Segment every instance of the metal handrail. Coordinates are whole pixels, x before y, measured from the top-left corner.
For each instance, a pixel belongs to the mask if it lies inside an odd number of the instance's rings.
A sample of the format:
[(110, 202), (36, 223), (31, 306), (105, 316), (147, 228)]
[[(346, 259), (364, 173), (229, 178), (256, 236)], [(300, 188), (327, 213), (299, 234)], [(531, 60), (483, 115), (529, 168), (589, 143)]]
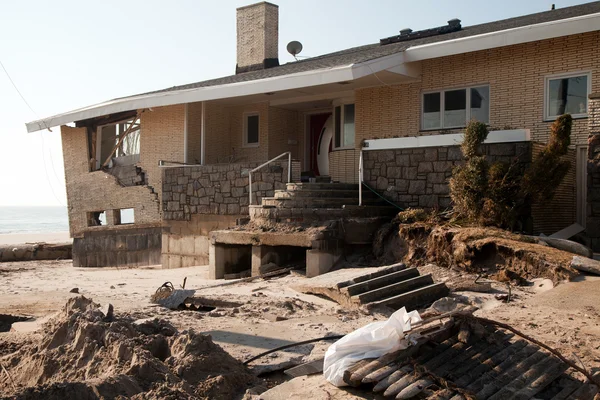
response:
[(291, 152), (287, 152), (283, 153), (276, 157), (268, 161), (253, 169), (248, 172), (249, 182), (249, 205), (253, 205), (252, 177), (252, 173), (257, 171), (275, 161), (287, 155), (288, 157), (288, 176), (287, 183), (291, 183), (291, 173), (292, 163)]

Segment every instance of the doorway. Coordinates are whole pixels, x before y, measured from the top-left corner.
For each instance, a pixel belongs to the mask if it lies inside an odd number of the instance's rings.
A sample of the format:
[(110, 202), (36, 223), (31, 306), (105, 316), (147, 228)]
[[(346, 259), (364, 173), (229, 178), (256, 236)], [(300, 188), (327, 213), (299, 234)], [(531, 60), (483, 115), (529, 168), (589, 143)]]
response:
[(316, 176), (329, 175), (329, 168), (328, 155), (331, 150), (332, 128), (332, 123), (331, 112), (326, 113), (312, 114), (308, 116), (308, 141), (309, 145), (308, 164), (309, 170)]

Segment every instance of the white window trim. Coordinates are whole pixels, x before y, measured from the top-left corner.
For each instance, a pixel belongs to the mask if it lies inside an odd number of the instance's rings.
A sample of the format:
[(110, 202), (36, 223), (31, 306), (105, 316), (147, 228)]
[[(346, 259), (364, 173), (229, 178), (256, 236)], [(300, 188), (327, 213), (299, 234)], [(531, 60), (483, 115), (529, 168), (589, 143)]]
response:
[[(243, 115), (243, 128), (242, 135), (243, 139), (242, 148), (252, 148), (260, 146), (260, 132), (261, 134), (260, 123), (261, 118), (259, 112), (244, 112)], [(248, 143), (248, 126), (247, 122), (249, 117), (256, 116), (258, 117), (258, 142), (254, 143)]]
[[(465, 128), (471, 119), (471, 88), (487, 87), (490, 96), (488, 114), (488, 122), (485, 124), (489, 125), (490, 121), (492, 105), (491, 98), (491, 88), (489, 83), (483, 83), (474, 85), (433, 90), (423, 91), (421, 95), (421, 112), (420, 121), (421, 131), (430, 131)], [(444, 93), (450, 91), (455, 91), (458, 90), (466, 90), (466, 125), (450, 126), (444, 126), (444, 114), (445, 98)], [(438, 127), (430, 128), (424, 128), (424, 95), (433, 93), (440, 93), (440, 124)]]
[[(332, 114), (333, 122), (333, 142), (332, 151), (355, 149), (356, 141), (356, 105), (353, 99), (352, 101), (342, 102), (336, 102), (334, 105)], [(342, 142), (344, 135), (344, 122), (345, 106), (351, 104), (355, 106), (355, 123), (354, 121), (355, 128), (355, 137), (353, 145), (348, 145), (336, 147), (335, 138), (336, 125), (335, 110), (336, 107), (340, 107), (340, 138)]]
[[(549, 106), (548, 102), (549, 88), (549, 84), (550, 80), (575, 77), (582, 76), (587, 76), (587, 85), (586, 104), (586, 108), (589, 112), (589, 100), (588, 96), (592, 93), (592, 75), (591, 71), (579, 71), (575, 72), (563, 73), (558, 74), (548, 75), (544, 77), (544, 91), (543, 108), (544, 106), (543, 114), (545, 122), (551, 122), (555, 120), (560, 116), (550, 116), (548, 108)], [(587, 118), (589, 113), (581, 113), (579, 114), (570, 114), (574, 119), (581, 118)]]

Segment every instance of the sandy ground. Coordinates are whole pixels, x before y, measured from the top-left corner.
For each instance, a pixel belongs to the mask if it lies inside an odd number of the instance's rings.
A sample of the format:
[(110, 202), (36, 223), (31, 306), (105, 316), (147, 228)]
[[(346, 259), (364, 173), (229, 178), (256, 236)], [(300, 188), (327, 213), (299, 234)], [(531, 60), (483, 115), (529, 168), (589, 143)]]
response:
[[(306, 277), (290, 275), (270, 280), (263, 280), (220, 287), (208, 287), (225, 282), (208, 280), (208, 267), (197, 267), (174, 269), (162, 269), (158, 267), (124, 269), (104, 268), (73, 268), (71, 261), (38, 261), (0, 264), (0, 278), (4, 284), (0, 288), (0, 313), (34, 316), (33, 321), (14, 323), (12, 332), (0, 333), (0, 348), (11, 349), (17, 343), (30, 337), (48, 317), (63, 307), (67, 299), (77, 294), (69, 293), (73, 287), (100, 304), (112, 303), (117, 313), (126, 313), (138, 318), (160, 317), (168, 320), (181, 330), (191, 329), (211, 334), (214, 340), (237, 359), (245, 360), (266, 350), (290, 343), (333, 334), (345, 334), (385, 316), (371, 316), (358, 311), (347, 311), (332, 301), (315, 296), (298, 293), (290, 288), (306, 282)], [(496, 295), (508, 292), (505, 284), (493, 283), (493, 293), (458, 292), (451, 295), (480, 307), (476, 314), (507, 323), (561, 351), (566, 357), (582, 363), (590, 370), (600, 369), (600, 277), (587, 276), (576, 282), (561, 284), (554, 288), (550, 280), (538, 280), (528, 287), (512, 287), (512, 301), (508, 303), (495, 299)], [(231, 303), (207, 313), (167, 310), (150, 303), (150, 297), (163, 282), (170, 281), (177, 288), (181, 283), (187, 278), (186, 289), (198, 289), (195, 295)], [(267, 372), (306, 358), (312, 352), (311, 358), (323, 356), (328, 344), (322, 344), (297, 347), (262, 358), (251, 364), (256, 372)], [(307, 392), (298, 389), (297, 398), (356, 398), (354, 394), (339, 390), (313, 377), (319, 384), (310, 384)], [(422, 268), (422, 273), (432, 273), (436, 281), (445, 281), (451, 286), (458, 281), (475, 281), (475, 276), (429, 265)]]
[(42, 233), (4, 234), (0, 234), (0, 245), (9, 245), (16, 244), (35, 243), (41, 242), (50, 243), (68, 243), (72, 242), (69, 232), (55, 232), (53, 233)]

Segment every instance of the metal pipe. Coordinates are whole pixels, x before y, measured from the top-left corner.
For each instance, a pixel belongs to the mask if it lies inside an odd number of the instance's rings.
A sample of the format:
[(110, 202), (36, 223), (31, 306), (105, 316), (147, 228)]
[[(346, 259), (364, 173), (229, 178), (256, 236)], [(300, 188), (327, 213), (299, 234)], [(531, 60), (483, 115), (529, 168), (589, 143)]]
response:
[(359, 202), (359, 206), (362, 206), (362, 194), (363, 174), (363, 151), (361, 148), (359, 155)]
[(292, 169), (292, 161), (291, 152), (288, 152), (288, 176), (287, 183), (291, 183)]
[(248, 175), (249, 179), (249, 205), (253, 205), (253, 200), (252, 183), (252, 171), (249, 171)]
[(287, 155), (288, 157), (288, 183), (291, 182), (291, 152), (285, 152), (253, 169), (248, 171), (249, 181), (249, 205), (253, 205), (252, 179), (251, 176), (252, 173), (257, 171), (275, 161)]

